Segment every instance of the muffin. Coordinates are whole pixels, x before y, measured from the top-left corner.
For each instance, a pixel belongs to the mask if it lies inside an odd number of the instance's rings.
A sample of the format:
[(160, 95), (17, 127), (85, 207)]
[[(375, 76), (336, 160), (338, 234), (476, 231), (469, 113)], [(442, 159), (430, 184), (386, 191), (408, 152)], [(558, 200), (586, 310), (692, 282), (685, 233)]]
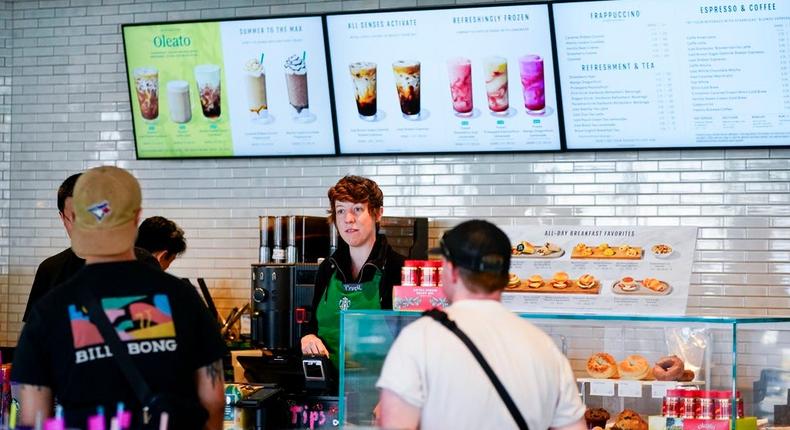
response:
[(584, 417), (588, 429), (592, 429), (594, 427), (598, 427), (605, 428), (607, 420), (611, 417), (608, 411), (602, 408), (590, 408), (585, 411)]

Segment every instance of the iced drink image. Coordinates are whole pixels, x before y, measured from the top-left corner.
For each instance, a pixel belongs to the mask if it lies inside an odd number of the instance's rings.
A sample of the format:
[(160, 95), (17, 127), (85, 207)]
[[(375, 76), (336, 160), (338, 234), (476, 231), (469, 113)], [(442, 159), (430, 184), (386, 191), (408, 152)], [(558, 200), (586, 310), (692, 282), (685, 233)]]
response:
[(244, 74), (244, 85), (248, 104), (247, 105), (251, 119), (257, 119), (264, 118), (268, 115), (268, 111), (266, 87), (266, 77), (263, 65), (256, 59), (251, 59), (245, 63), (243, 68)]
[(349, 68), (355, 91), (355, 96), (359, 117), (365, 120), (374, 120), (377, 112), (377, 83), (376, 79), (377, 67), (375, 63), (367, 62), (356, 62), (349, 65)]
[(307, 110), (309, 106), (308, 97), (307, 74), (305, 61), (303, 56), (291, 55), (285, 61), (284, 66), (289, 102), (295, 110), (297, 117), (308, 114)]
[(176, 80), (167, 82), (167, 88), (168, 102), (171, 120), (176, 123), (185, 123), (191, 121), (191, 106), (188, 82), (183, 80)]
[(217, 119), (221, 114), (220, 83), (220, 66), (211, 64), (197, 65), (194, 70), (200, 100), (203, 114), (207, 119)]
[(467, 117), (472, 115), (473, 107), (471, 71), (471, 61), (466, 58), (454, 58), (447, 61), (450, 84), (450, 89), (453, 107), (454, 111), (457, 116)]
[(405, 61), (401, 60), (393, 63), (393, 68), (400, 105), (403, 116), (407, 119), (414, 120), (419, 119), (420, 109), (420, 62), (416, 61)]
[(153, 120), (157, 119), (159, 110), (158, 93), (158, 70), (153, 67), (142, 67), (134, 69), (133, 74), (135, 81), (136, 92), (142, 117), (147, 120)]
[(545, 111), (545, 92), (543, 59), (537, 55), (526, 55), (519, 58), (519, 62), (520, 76), (523, 92), (525, 107), (529, 113), (541, 113)]
[(489, 57), (484, 60), (484, 67), (486, 90), (489, 108), (494, 114), (506, 115), (509, 107), (508, 94), (507, 60), (502, 57)]

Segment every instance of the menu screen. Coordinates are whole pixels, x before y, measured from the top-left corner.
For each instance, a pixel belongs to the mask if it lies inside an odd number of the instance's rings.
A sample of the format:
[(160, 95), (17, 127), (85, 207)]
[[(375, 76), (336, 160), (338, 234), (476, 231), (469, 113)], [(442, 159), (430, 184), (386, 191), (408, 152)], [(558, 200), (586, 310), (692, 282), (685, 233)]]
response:
[(345, 154), (522, 151), (560, 150), (559, 127), (548, 9), (545, 4), (518, 6), (466, 8), (441, 10), (335, 15), (327, 16), (327, 22), (340, 152)]
[(138, 158), (176, 158), (303, 155), (326, 155), (335, 153), (328, 78), (321, 16), (294, 18), (140, 25), (125, 25), (123, 30), (136, 145)]
[(622, 0), (554, 4), (553, 9), (567, 148), (576, 149), (751, 146), (787, 145), (790, 134), (790, 70), (788, 66), (788, 41), (790, 37), (790, 0), (712, 2), (704, 0)]

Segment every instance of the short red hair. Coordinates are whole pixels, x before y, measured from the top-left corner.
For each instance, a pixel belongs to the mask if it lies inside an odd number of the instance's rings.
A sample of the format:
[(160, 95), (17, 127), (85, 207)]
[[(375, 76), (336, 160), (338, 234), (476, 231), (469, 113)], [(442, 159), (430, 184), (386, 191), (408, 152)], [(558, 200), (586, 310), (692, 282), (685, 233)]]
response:
[(335, 215), (335, 206), (337, 201), (345, 201), (353, 203), (367, 203), (368, 210), (375, 219), (383, 206), (383, 194), (377, 183), (370, 179), (353, 175), (347, 175), (339, 180), (335, 185), (328, 190), (328, 197), (330, 201), (329, 221), (334, 224), (336, 220)]

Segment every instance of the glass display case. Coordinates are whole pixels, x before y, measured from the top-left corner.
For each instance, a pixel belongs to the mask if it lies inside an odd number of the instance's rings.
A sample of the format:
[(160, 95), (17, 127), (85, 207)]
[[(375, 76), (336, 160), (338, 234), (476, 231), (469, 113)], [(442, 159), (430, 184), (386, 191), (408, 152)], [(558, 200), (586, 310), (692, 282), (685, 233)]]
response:
[[(652, 317), (521, 314), (526, 319), (548, 333), (569, 359), (578, 382), (580, 394), (586, 407), (601, 407), (610, 412), (613, 418), (625, 408), (635, 410), (647, 421), (653, 416), (649, 430), (663, 429), (662, 407), (666, 407), (667, 390), (678, 388), (703, 390), (715, 398), (713, 391), (727, 391), (729, 416), (755, 417), (762, 424), (773, 426), (789, 425), (790, 412), (787, 407), (790, 388), (790, 318)], [(378, 400), (375, 384), (390, 346), (403, 327), (421, 316), (417, 313), (385, 311), (347, 311), (341, 318), (341, 340), (340, 353), (343, 357), (340, 370), (340, 416), (345, 424), (367, 426), (374, 424), (372, 412)], [(652, 367), (662, 357), (677, 355), (694, 374), (685, 382), (655, 380), (650, 374), (646, 380), (600, 379), (591, 377), (587, 370), (587, 359), (599, 352), (608, 353), (619, 362), (632, 354), (642, 355)], [(756, 426), (755, 419), (749, 418), (738, 423), (739, 430)], [(737, 425), (734, 420), (729, 423), (733, 429)]]

